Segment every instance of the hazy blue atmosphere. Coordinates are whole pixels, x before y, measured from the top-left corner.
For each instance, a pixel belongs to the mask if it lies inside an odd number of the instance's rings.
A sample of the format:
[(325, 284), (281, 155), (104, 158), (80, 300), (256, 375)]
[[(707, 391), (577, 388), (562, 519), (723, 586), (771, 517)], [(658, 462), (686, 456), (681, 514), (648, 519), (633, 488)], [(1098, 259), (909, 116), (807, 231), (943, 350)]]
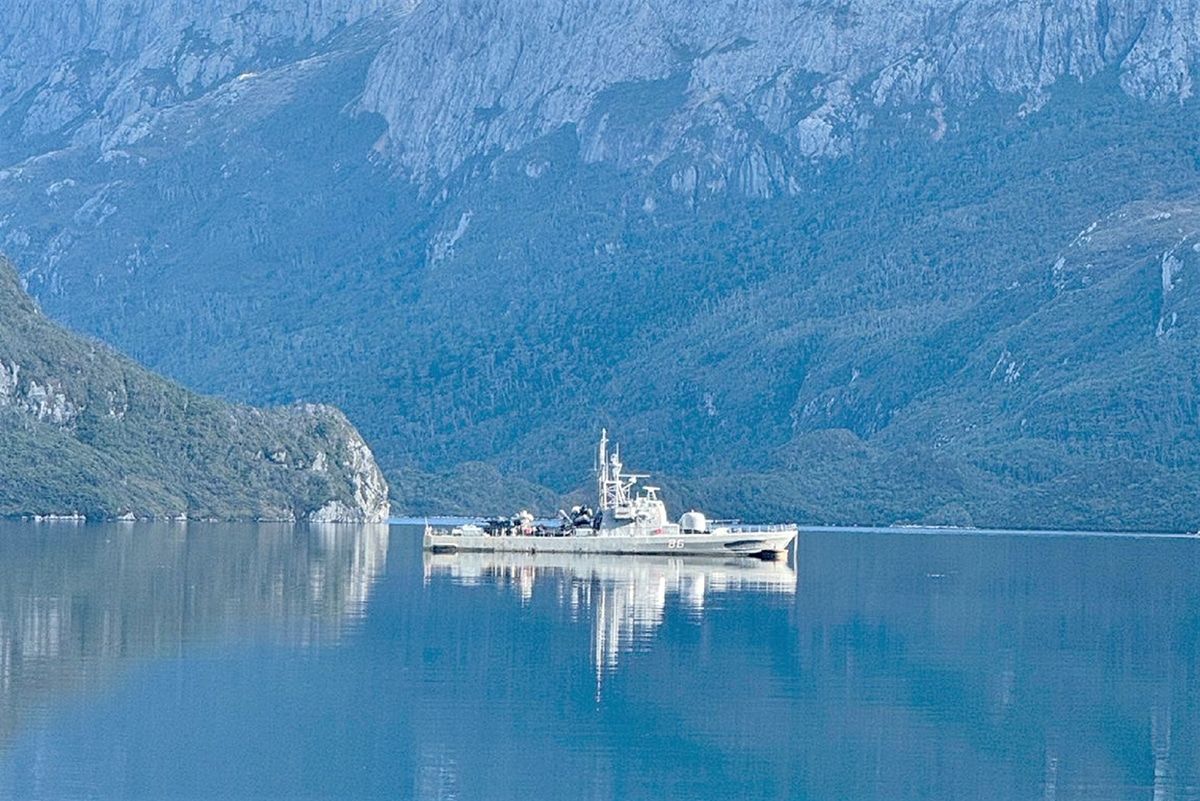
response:
[(394, 509), (404, 512), (508, 512), (522, 504), (551, 514), (564, 494), (587, 484), (595, 435), (607, 424), (639, 468), (656, 472), (676, 505), (702, 504), (721, 515), (849, 524), (898, 522), (1188, 531), (1200, 520), (1196, 304), (1198, 167), (1195, 8), (1166, 0), (942, 3), (929, 0), (593, 3), (492, 0), (174, 3), (128, 0), (92, 4), (13, 0), (0, 9), (0, 243), (46, 314), (201, 392), (259, 405), (306, 401), (337, 405), (362, 434), (389, 480)]
[(1200, 801), (1200, 588), (1200, 4), (1168, 0), (6, 0), (0, 3), (0, 798), (35, 801), (199, 799), (658, 799)]

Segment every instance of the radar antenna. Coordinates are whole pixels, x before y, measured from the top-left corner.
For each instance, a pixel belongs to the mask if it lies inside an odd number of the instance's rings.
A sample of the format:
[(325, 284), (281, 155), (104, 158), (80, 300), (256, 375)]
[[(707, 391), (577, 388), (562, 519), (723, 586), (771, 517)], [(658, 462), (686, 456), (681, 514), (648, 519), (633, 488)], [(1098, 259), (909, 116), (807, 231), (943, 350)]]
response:
[(598, 492), (600, 510), (612, 510), (630, 506), (630, 491), (639, 478), (646, 478), (646, 475), (624, 474), (618, 448), (609, 456), (607, 430), (603, 428), (599, 447)]

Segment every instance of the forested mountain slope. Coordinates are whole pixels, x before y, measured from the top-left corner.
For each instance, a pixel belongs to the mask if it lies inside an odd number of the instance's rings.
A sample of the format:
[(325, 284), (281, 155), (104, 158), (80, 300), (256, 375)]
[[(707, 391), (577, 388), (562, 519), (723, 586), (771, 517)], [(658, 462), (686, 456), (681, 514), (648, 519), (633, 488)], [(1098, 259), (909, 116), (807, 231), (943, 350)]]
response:
[(85, 515), (90, 518), (143, 517), (153, 518), (378, 521), (388, 518), (387, 487), (366, 445), (338, 409), (325, 406), (301, 405), (271, 410), (249, 408), (198, 395), (149, 372), (98, 343), (86, 341), (45, 319), (20, 287), (13, 267), (0, 259), (0, 500), (0, 516)]
[[(613, 428), (632, 466), (665, 474), (672, 495), (722, 514), (848, 523), (918, 520), (1004, 525), (1194, 528), (1199, 515), (1193, 306), (1200, 122), (1192, 87), (1200, 52), (1195, 9), (1173, 2), (787, 2), (625, 3), (474, 1), (211, 4), (201, 11), (155, 0), (59, 5), (20, 0), (8, 9), (0, 60), (0, 238), (48, 313), (199, 389), (258, 404), (313, 397), (342, 406), (373, 446), (407, 510), (506, 504), (495, 468), (561, 492), (585, 485), (597, 428)], [(549, 506), (554, 499), (525, 484), (521, 497)]]

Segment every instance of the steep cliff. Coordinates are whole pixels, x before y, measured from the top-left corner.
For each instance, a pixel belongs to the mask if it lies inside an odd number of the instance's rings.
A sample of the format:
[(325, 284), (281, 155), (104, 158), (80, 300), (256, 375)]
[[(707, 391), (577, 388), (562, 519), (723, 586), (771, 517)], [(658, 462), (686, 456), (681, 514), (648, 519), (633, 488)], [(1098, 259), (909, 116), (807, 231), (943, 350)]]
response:
[(450, 0), (425, 3), (399, 24), (371, 66), (361, 106), (387, 118), (392, 156), (419, 178), (448, 175), (472, 157), (518, 149), (567, 124), (577, 128), (582, 158), (653, 168), (666, 163), (672, 189), (702, 195), (731, 187), (753, 196), (800, 192), (810, 161), (845, 156), (871, 131), (875, 117), (898, 108), (915, 115), (913, 128), (934, 139), (944, 136), (951, 111), (992, 91), (1021, 98), (1023, 115), (1042, 107), (1060, 79), (1085, 80), (1110, 67), (1118, 71), (1122, 88), (1135, 97), (1164, 101), (1190, 98), (1199, 51), (1196, 8), (1185, 3), (1058, 0), (1049, 3), (977, 1), (949, 5), (931, 0), (803, 3), (786, 0), (718, 0), (699, 7), (689, 3)]
[(5, 444), (0, 453), (0, 515), (85, 515), (90, 518), (140, 517), (341, 521), (380, 521), (388, 516), (387, 486), (362, 438), (336, 408), (304, 404), (269, 411), (233, 405), (194, 394), (143, 369), (100, 344), (83, 340), (48, 322), (21, 289), (11, 265), (0, 260), (0, 426)]
[(915, 114), (914, 127), (934, 139), (943, 136), (954, 109), (992, 91), (1021, 98), (1020, 114), (1036, 113), (1063, 78), (1084, 82), (1105, 69), (1116, 69), (1122, 89), (1136, 98), (1175, 102), (1189, 98), (1200, 51), (1195, 7), (1172, 0), (1056, 0), (1045, 3), (974, 0), (949, 7), (933, 0), (883, 0), (801, 3), (784, 0), (711, 0), (705, 4), (542, 0), (344, 0), (338, 3), (229, 0), (201, 5), (154, 0), (55, 3), (15, 0), (0, 12), (0, 109), (10, 153), (35, 154), (53, 144), (82, 144), (109, 153), (153, 135), (159, 114), (264, 71), (340, 50), (347, 29), (368, 40), (372, 64), (361, 82), (344, 86), (345, 101), (387, 120), (386, 152), (418, 181), (427, 184), (445, 178), (472, 158), (517, 150), (567, 125), (578, 130), (582, 158), (653, 167), (677, 156), (670, 178), (677, 191), (721, 191), (729, 185), (754, 195), (799, 191), (809, 161), (848, 155), (880, 114), (899, 108)]

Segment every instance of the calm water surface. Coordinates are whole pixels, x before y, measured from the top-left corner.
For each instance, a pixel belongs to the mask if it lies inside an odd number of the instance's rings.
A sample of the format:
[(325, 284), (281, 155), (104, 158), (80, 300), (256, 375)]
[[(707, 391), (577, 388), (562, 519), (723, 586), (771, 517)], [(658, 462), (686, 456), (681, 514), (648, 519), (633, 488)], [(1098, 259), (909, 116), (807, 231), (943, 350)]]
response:
[(451, 556), (424, 558), (412, 527), (0, 524), (0, 798), (727, 799), (1200, 799), (1200, 579), (1200, 539), (855, 532), (804, 532), (793, 564), (662, 559)]

